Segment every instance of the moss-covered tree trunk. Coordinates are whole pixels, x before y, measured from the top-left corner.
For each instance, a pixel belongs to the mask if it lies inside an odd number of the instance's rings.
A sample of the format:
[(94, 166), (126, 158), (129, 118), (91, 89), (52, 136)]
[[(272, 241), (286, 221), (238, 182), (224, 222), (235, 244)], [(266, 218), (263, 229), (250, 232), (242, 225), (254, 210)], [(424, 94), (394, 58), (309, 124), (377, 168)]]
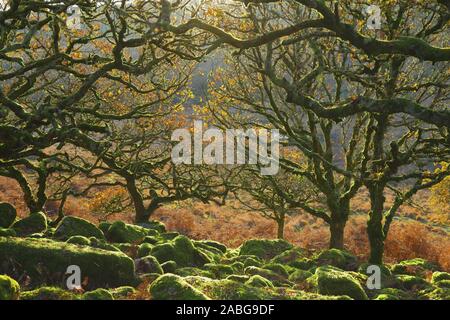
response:
[(276, 220), (277, 224), (277, 238), (280, 239), (284, 239), (285, 223), (285, 215), (283, 214), (280, 218)]
[(367, 225), (367, 231), (369, 239), (370, 248), (370, 252), (369, 263), (381, 265), (383, 261), (384, 247), (384, 243), (385, 239), (383, 231), (383, 211), (385, 199), (383, 193), (384, 187), (377, 185), (369, 188), (370, 197), (371, 201), (371, 208)]

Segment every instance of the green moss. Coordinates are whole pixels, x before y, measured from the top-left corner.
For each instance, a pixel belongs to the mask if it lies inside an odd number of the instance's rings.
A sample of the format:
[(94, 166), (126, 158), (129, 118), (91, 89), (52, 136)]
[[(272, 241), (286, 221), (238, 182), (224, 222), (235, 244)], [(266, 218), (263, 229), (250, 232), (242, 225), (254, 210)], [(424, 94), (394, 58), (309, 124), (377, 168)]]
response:
[(161, 266), (156, 258), (152, 256), (146, 256), (135, 260), (135, 265), (137, 274), (138, 273), (152, 273), (163, 274), (164, 272)]
[(174, 261), (168, 261), (162, 264), (161, 263), (162, 270), (163, 268), (164, 273), (175, 273), (178, 267), (176, 262)]
[(92, 247), (101, 249), (109, 251), (120, 252), (121, 252), (121, 250), (115, 246), (106, 242), (106, 241), (94, 237), (90, 237), (92, 238), (89, 238), (90, 244)]
[(104, 235), (106, 234), (111, 225), (111, 223), (107, 222), (100, 222), (98, 226), (98, 228), (102, 231)]
[(373, 300), (400, 300), (399, 297), (393, 295), (385, 294), (380, 294)]
[(450, 289), (446, 288), (435, 288), (437, 289), (426, 290), (422, 293), (422, 297), (429, 300), (450, 300)]
[(214, 276), (212, 272), (193, 267), (185, 267), (183, 268), (178, 268), (175, 273), (176, 274), (180, 276), (186, 277), (189, 276), (200, 276), (204, 277), (213, 278)]
[(318, 293), (325, 295), (346, 295), (354, 299), (359, 300), (367, 300), (368, 298), (365, 292), (359, 282), (352, 276), (346, 272), (329, 266), (322, 266), (317, 269), (314, 276), (310, 278), (310, 283), (317, 285)]
[(149, 289), (152, 299), (157, 300), (208, 300), (208, 297), (200, 291), (189, 284), (182, 278), (176, 275), (172, 274), (165, 274), (152, 283)]
[(440, 280), (435, 283), (435, 287), (436, 286), (440, 288), (445, 288), (450, 289), (450, 280)]
[(282, 276), (271, 270), (269, 270), (257, 267), (250, 266), (250, 267), (245, 268), (244, 273), (248, 275), (259, 275), (271, 281), (274, 285), (279, 286), (289, 286), (293, 284)]
[(112, 294), (107, 290), (102, 288), (100, 288), (93, 291), (87, 292), (83, 294), (81, 299), (84, 300), (114, 300), (114, 298)]
[(422, 277), (424, 277), (428, 271), (437, 271), (438, 267), (434, 264), (424, 259), (418, 258), (414, 258), (416, 259), (406, 260), (401, 262), (397, 264), (392, 267), (392, 272), (396, 274), (401, 274), (412, 275)]
[(431, 286), (432, 285), (425, 280), (419, 277), (410, 275), (406, 275), (400, 274), (402, 275), (396, 275), (396, 279), (398, 280), (399, 284), (400, 287), (405, 290), (411, 291), (411, 290), (415, 291), (419, 290), (424, 289)]
[(4, 202), (0, 203), (0, 228), (8, 228), (13, 224), (15, 220), (17, 215), (16, 210), (12, 205), (8, 203)]
[(305, 258), (306, 254), (305, 250), (297, 247), (283, 252), (275, 257), (270, 261), (273, 263), (277, 263), (286, 265), (290, 265), (299, 259)]
[(181, 235), (177, 232), (165, 232), (167, 233), (162, 233), (160, 236), (162, 239), (168, 241), (168, 240), (172, 240)]
[(144, 257), (150, 255), (152, 250), (154, 246), (151, 244), (147, 243), (143, 243), (139, 246), (137, 254), (138, 259), (139, 258)]
[(91, 241), (87, 238), (84, 236), (71, 236), (66, 242), (68, 243), (80, 245), (89, 246), (91, 245)]
[(261, 267), (263, 265), (263, 261), (258, 258), (259, 257), (254, 256), (250, 256), (246, 258), (243, 263), (244, 264), (244, 268), (247, 267), (252, 266), (257, 267)]
[(143, 245), (144, 243), (153, 245), (157, 244), (160, 240), (158, 237), (154, 236), (146, 236), (143, 241)]
[(36, 233), (45, 232), (47, 228), (47, 219), (44, 213), (38, 212), (39, 213), (34, 213), (25, 218), (14, 223), (11, 227), (14, 229), (18, 236), (27, 236)]
[(248, 240), (241, 246), (240, 251), (240, 255), (253, 255), (265, 260), (269, 260), (282, 253), (293, 248), (292, 244), (291, 244), (284, 240), (274, 240), (257, 239), (253, 240)]
[(22, 300), (76, 300), (80, 297), (74, 293), (62, 289), (57, 287), (42, 287), (35, 290), (23, 292), (21, 293), (20, 298)]
[(245, 268), (244, 263), (237, 261), (233, 263), (229, 266), (233, 268), (234, 272), (238, 273), (242, 273), (243, 272)]
[(317, 267), (316, 263), (312, 260), (307, 258), (300, 258), (302, 259), (297, 259), (289, 264), (291, 266), (298, 269), (304, 270), (308, 270), (313, 269)]
[(283, 277), (288, 278), (289, 276), (289, 274), (286, 269), (282, 264), (276, 263), (270, 263), (262, 266), (263, 269), (271, 270), (272, 271)]
[[(0, 265), (0, 273), (13, 274), (26, 274), (30, 277), (32, 284), (39, 284), (43, 283), (54, 284), (60, 284), (69, 265), (76, 265), (80, 267), (82, 271), (82, 276), (88, 278), (90, 287), (97, 287), (113, 285), (118, 286), (132, 284), (134, 283), (134, 264), (132, 260), (124, 254), (117, 252), (112, 252), (85, 246), (81, 247), (76, 245), (44, 239), (40, 239), (0, 238), (0, 261), (5, 262)], [(48, 279), (43, 275), (49, 275)]]
[(164, 224), (162, 222), (158, 221), (148, 221), (150, 222), (141, 223), (137, 224), (140, 226), (150, 230), (154, 230), (158, 232), (159, 233), (164, 233), (166, 232), (166, 228)]
[[(224, 254), (227, 252), (227, 247), (223, 244), (215, 241), (209, 240), (204, 240), (200, 241), (197, 241), (196, 240), (195, 245), (199, 245), (203, 247), (204, 248), (214, 248)], [(214, 250), (214, 252), (218, 252), (216, 251)]]
[(106, 235), (107, 239), (111, 242), (116, 243), (124, 243), (137, 244), (142, 242), (147, 235), (147, 230), (144, 228), (139, 226), (127, 224), (121, 221), (117, 221), (112, 224), (109, 228)]
[(214, 276), (214, 278), (216, 278), (220, 279), (225, 278), (230, 275), (234, 273), (233, 267), (226, 265), (209, 263), (204, 265), (204, 269), (205, 269), (211, 272)]
[(226, 279), (239, 282), (241, 283), (245, 283), (246, 281), (250, 279), (250, 276), (246, 275), (238, 275), (235, 274), (228, 276)]
[(441, 272), (437, 271), (432, 274), (432, 279), (431, 281), (433, 284), (442, 280), (450, 280), (450, 273), (445, 272)]
[(260, 287), (264, 288), (267, 287), (272, 288), (274, 287), (273, 283), (269, 280), (259, 275), (254, 275), (247, 281), (244, 283), (247, 285), (255, 287)]
[(349, 253), (345, 251), (332, 248), (334, 249), (329, 249), (321, 252), (316, 255), (313, 259), (314, 262), (320, 266), (331, 265), (344, 270), (357, 270), (357, 261), (356, 257)]
[(311, 272), (299, 269), (290, 274), (288, 279), (292, 282), (296, 283), (297, 284), (302, 283), (307, 279), (314, 275)]
[(115, 301), (116, 300), (123, 300), (130, 297), (132, 295), (136, 293), (136, 291), (133, 287), (129, 286), (123, 286), (118, 288), (110, 289), (109, 291), (112, 295)]
[(20, 287), (18, 283), (13, 279), (8, 276), (4, 275), (0, 275), (0, 300), (17, 300), (19, 299), (20, 291)]
[(224, 252), (218, 248), (217, 248), (214, 246), (212, 246), (202, 241), (194, 241), (194, 246), (198, 249), (199, 249), (206, 254), (213, 260), (219, 260), (222, 255), (223, 257)]
[(73, 236), (83, 236), (88, 238), (93, 237), (100, 239), (105, 239), (103, 232), (93, 224), (88, 221), (87, 220), (71, 216), (68, 216), (63, 218), (56, 228), (54, 235), (55, 238), (62, 240), (66, 240)]
[(207, 263), (211, 262), (211, 259), (206, 255), (196, 248), (194, 246), (192, 242), (187, 237), (183, 236), (178, 236), (170, 242), (158, 245), (157, 245), (152, 249), (151, 254), (157, 258), (160, 263), (163, 263), (171, 260), (176, 262), (179, 267), (195, 267), (202, 266)]
[(0, 237), (15, 237), (17, 235), (14, 229), (8, 229), (0, 228)]

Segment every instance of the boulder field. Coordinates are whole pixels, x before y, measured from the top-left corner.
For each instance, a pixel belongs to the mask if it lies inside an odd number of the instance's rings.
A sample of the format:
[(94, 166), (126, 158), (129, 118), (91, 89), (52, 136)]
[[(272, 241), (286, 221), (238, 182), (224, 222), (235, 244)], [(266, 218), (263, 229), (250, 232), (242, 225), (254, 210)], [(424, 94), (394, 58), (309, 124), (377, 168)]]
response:
[[(54, 228), (49, 227), (44, 214), (38, 213), (21, 220), (16, 220), (15, 211), (5, 204), (0, 204), (0, 209), (8, 213), (0, 223), (0, 300), (99, 300), (132, 299), (144, 296), (151, 299), (202, 300), (220, 299), (249, 300), (276, 299), (303, 300), (359, 300), (450, 299), (450, 274), (440, 270), (439, 266), (419, 258), (403, 261), (397, 264), (380, 266), (382, 289), (367, 289), (367, 265), (348, 252), (332, 249), (312, 253), (282, 240), (256, 239), (247, 241), (238, 248), (229, 248), (215, 241), (197, 241), (175, 232), (167, 232), (163, 224), (159, 222), (133, 225), (121, 222), (94, 224), (76, 217), (66, 217)], [(82, 288), (67, 290), (68, 266), (78, 266), (81, 273)]]

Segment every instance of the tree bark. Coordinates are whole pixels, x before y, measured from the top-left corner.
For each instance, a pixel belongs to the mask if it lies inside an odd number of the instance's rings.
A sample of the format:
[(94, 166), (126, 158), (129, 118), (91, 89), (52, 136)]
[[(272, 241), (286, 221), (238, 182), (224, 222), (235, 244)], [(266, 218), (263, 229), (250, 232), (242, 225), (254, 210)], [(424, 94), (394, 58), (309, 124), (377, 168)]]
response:
[(370, 252), (369, 263), (381, 265), (383, 261), (384, 247), (384, 241), (385, 239), (383, 229), (383, 211), (385, 199), (383, 193), (383, 187), (376, 185), (369, 188), (369, 190), (371, 201), (371, 210), (369, 214), (369, 219), (367, 225), (367, 229), (369, 240), (370, 248)]
[(285, 220), (285, 219), (284, 215), (282, 218), (277, 220), (277, 238), (280, 239), (284, 239)]

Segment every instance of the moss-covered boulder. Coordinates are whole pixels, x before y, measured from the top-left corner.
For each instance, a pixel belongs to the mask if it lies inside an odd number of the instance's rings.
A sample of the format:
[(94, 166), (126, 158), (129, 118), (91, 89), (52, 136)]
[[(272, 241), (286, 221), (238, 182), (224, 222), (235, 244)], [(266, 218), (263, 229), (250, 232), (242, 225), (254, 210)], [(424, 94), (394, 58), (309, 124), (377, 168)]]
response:
[(446, 288), (435, 288), (431, 289), (425, 290), (421, 292), (421, 297), (422, 299), (433, 300), (450, 300), (450, 289)]
[(65, 290), (57, 287), (42, 287), (34, 290), (22, 292), (20, 296), (20, 300), (75, 300), (80, 299), (78, 295), (70, 291)]
[(135, 260), (136, 273), (142, 273), (140, 274), (147, 273), (152, 273), (163, 274), (164, 272), (160, 264), (156, 258), (152, 256), (147, 256)]
[(396, 296), (388, 294), (379, 294), (379, 296), (378, 294), (374, 300), (400, 300), (400, 298)]
[(289, 250), (285, 251), (278, 255), (274, 257), (271, 261), (273, 263), (277, 263), (285, 265), (290, 265), (295, 262), (295, 261), (306, 257), (306, 252), (305, 250), (301, 248), (296, 247)]
[(285, 267), (282, 264), (278, 263), (269, 263), (262, 266), (263, 269), (270, 270), (276, 273), (285, 278), (289, 278), (289, 274)]
[(292, 282), (298, 284), (305, 282), (308, 278), (312, 277), (313, 275), (311, 272), (304, 270), (299, 269), (290, 274), (288, 279)]
[(257, 287), (265, 288), (267, 287), (272, 288), (274, 287), (273, 283), (269, 280), (259, 275), (253, 275), (255, 276), (251, 276), (245, 283), (245, 284), (250, 286)]
[(121, 252), (121, 250), (114, 245), (113, 245), (109, 243), (104, 240), (93, 237), (88, 238), (90, 242), (90, 246), (104, 250), (110, 251)]
[(288, 279), (271, 270), (255, 267), (250, 266), (250, 267), (245, 268), (244, 273), (248, 275), (259, 275), (269, 280), (275, 285), (279, 287), (287, 286), (291, 286), (292, 284), (291, 282), (287, 280)]
[(358, 265), (356, 257), (346, 251), (332, 248), (332, 249), (325, 250), (317, 254), (313, 258), (313, 260), (317, 265), (322, 266), (331, 265), (340, 269), (351, 271), (353, 270), (357, 270)]
[(178, 267), (176, 262), (174, 261), (168, 261), (166, 262), (161, 264), (161, 268), (163, 269), (164, 273), (175, 273)]
[(15, 230), (10, 228), (6, 229), (4, 228), (0, 228), (0, 237), (15, 237), (17, 235)]
[(147, 236), (142, 240), (143, 244), (149, 244), (153, 245), (157, 244), (160, 240), (157, 236)]
[(112, 294), (107, 290), (102, 288), (100, 288), (93, 291), (87, 292), (82, 295), (81, 299), (84, 300), (114, 300), (114, 298)]
[(292, 267), (303, 270), (308, 270), (315, 269), (317, 266), (316, 261), (315, 263), (312, 259), (304, 258), (299, 258), (301, 259), (297, 259), (289, 264)]
[(75, 265), (79, 266), (82, 272), (82, 277), (89, 279), (89, 288), (129, 285), (135, 284), (134, 265), (133, 260), (119, 252), (113, 252), (85, 246), (81, 246), (44, 239), (18, 238), (0, 238), (0, 273), (8, 274), (12, 276), (17, 275), (23, 276), (25, 274), (29, 276), (32, 284), (40, 284), (44, 283), (53, 284), (60, 284), (63, 279), (69, 265)]
[(102, 231), (104, 235), (106, 234), (112, 223), (103, 221), (98, 224), (98, 228)]
[(210, 258), (205, 254), (196, 248), (194, 246), (191, 240), (184, 236), (177, 236), (176, 238), (166, 243), (154, 246), (150, 254), (157, 258), (160, 263), (163, 263), (169, 261), (175, 261), (179, 267), (199, 267), (211, 262)]
[(440, 281), (445, 280), (450, 280), (450, 273), (445, 272), (441, 272), (437, 271), (433, 273), (432, 276), (431, 282), (434, 284)]
[(149, 292), (154, 300), (208, 300), (208, 297), (185, 281), (182, 277), (172, 274), (165, 274), (154, 281), (149, 288)]
[[(263, 260), (262, 260), (255, 256), (247, 256), (249, 257), (245, 258), (243, 262), (244, 268), (252, 266), (257, 267), (261, 267), (263, 264)], [(246, 257), (245, 255), (244, 257)]]
[(165, 232), (167, 233), (163, 233), (159, 236), (165, 241), (167, 241), (172, 240), (181, 235), (179, 234), (181, 233), (175, 232)]
[(154, 246), (155, 245), (153, 245), (149, 243), (143, 243), (138, 247), (137, 256), (139, 258), (144, 257), (150, 255), (152, 250)]
[(22, 237), (37, 233), (45, 232), (47, 228), (47, 219), (44, 213), (38, 212), (39, 213), (34, 213), (25, 218), (15, 222), (12, 226), (15, 231), (17, 235)]
[(105, 239), (103, 232), (93, 224), (87, 220), (71, 216), (68, 216), (63, 218), (56, 228), (54, 235), (55, 238), (62, 240), (66, 240), (73, 236), (83, 236), (88, 238), (93, 237), (100, 239)]
[(129, 286), (123, 286), (118, 288), (110, 289), (109, 291), (112, 295), (115, 301), (116, 300), (123, 300), (127, 299), (131, 296), (136, 293), (136, 291), (133, 287)]
[(349, 273), (330, 266), (323, 266), (316, 269), (314, 276), (308, 279), (312, 279), (310, 282), (316, 286), (318, 293), (325, 295), (346, 295), (354, 299), (359, 300), (366, 300), (368, 299), (367, 295), (359, 282), (351, 275)]
[(428, 271), (429, 272), (438, 271), (438, 267), (433, 263), (421, 258), (412, 259), (403, 261), (391, 267), (392, 273), (397, 274), (413, 275), (414, 276), (424, 277)]
[(417, 276), (408, 275), (400, 274), (401, 275), (396, 275), (396, 278), (399, 284), (400, 288), (401, 288), (408, 291), (418, 291), (426, 288), (431, 287), (431, 284), (429, 283), (424, 279)]
[(293, 248), (293, 245), (284, 240), (279, 240), (255, 239), (253, 240), (248, 240), (241, 246), (240, 251), (240, 255), (253, 255), (265, 260), (269, 260), (282, 253)]
[[(200, 241), (195, 241), (195, 245), (198, 246), (208, 249), (213, 248), (217, 250), (223, 254), (227, 252), (227, 247), (223, 244), (216, 241), (208, 240), (202, 240)], [(216, 252), (218, 251), (213, 251)]]
[(6, 275), (0, 275), (0, 300), (18, 300), (20, 295), (20, 287), (18, 283), (13, 279)]
[(176, 269), (175, 274), (183, 277), (194, 276), (200, 276), (210, 278), (214, 278), (214, 274), (210, 271), (194, 267), (182, 267), (184, 268), (180, 268)]
[[(384, 265), (376, 265), (380, 268), (381, 276), (381, 288), (397, 287), (398, 282), (396, 278), (392, 273), (388, 267)], [(359, 273), (363, 275), (368, 276), (372, 275), (374, 273), (367, 272), (369, 271), (369, 267), (374, 265), (368, 263), (364, 263), (359, 266), (358, 271)]]
[(234, 274), (229, 276), (226, 279), (239, 282), (241, 283), (245, 283), (247, 281), (252, 277), (248, 275), (240, 275)]
[(227, 265), (220, 264), (208, 263), (203, 266), (204, 269), (210, 271), (214, 276), (214, 278), (221, 279), (225, 278), (230, 275), (234, 273), (234, 271), (232, 267)]
[(436, 286), (440, 288), (450, 289), (450, 280), (440, 280), (435, 283), (435, 287)]
[(91, 245), (91, 241), (87, 237), (83, 236), (72, 236), (66, 241), (67, 243), (80, 245), (89, 246)]
[(159, 233), (165, 233), (166, 231), (166, 229), (165, 224), (159, 221), (148, 221), (150, 222), (138, 223), (137, 225), (147, 229), (154, 230), (158, 232)]
[(135, 225), (126, 224), (121, 221), (117, 221), (112, 224), (109, 228), (106, 234), (107, 239), (111, 242), (116, 243), (124, 243), (137, 244), (142, 242), (144, 238), (148, 235), (147, 230), (143, 227)]
[(0, 228), (8, 228), (13, 224), (15, 220), (17, 215), (16, 210), (12, 205), (8, 203), (4, 202), (0, 203)]

